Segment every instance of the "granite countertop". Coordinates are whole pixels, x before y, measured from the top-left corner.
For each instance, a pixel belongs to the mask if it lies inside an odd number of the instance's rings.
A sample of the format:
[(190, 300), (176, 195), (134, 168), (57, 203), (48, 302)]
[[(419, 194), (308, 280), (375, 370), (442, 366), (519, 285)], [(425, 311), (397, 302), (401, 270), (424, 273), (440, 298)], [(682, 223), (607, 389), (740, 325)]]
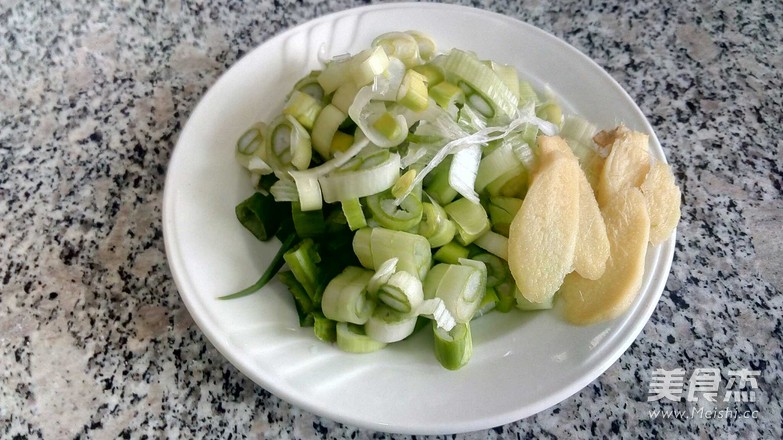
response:
[[(349, 1), (97, 1), (28, 2), (11, 0), (0, 2), (0, 163), (0, 289), (0, 438), (314, 438), (388, 438), (394, 436), (343, 425), (298, 409), (254, 384), (225, 360), (196, 327), (180, 299), (166, 262), (161, 227), (161, 200), (167, 164), (180, 131), (205, 90), (243, 54), (283, 30), (321, 15), (365, 3)], [(614, 436), (623, 433), (644, 438), (781, 438), (783, 434), (783, 253), (783, 3), (776, 1), (669, 1), (628, 3), (618, 0), (535, 2), (460, 2), (519, 18), (564, 39), (600, 64), (629, 92), (653, 125), (683, 190), (683, 207), (674, 264), (659, 306), (637, 340), (601, 377), (575, 395), (536, 416), (490, 430), (465, 434), (469, 439)], [(702, 368), (718, 368), (725, 383), (736, 370), (758, 373), (743, 389), (755, 392), (755, 401), (741, 404), (737, 413), (668, 418), (650, 414), (650, 409), (688, 408), (686, 401), (667, 406), (646, 401), (655, 370), (680, 368), (689, 376)]]

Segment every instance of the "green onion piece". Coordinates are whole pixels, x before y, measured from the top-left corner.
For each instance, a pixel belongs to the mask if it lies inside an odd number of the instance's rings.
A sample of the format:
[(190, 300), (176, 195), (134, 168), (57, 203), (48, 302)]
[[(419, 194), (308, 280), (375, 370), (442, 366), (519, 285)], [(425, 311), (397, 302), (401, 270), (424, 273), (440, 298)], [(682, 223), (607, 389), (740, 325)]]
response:
[(318, 294), (317, 290), (319, 275), (319, 269), (318, 265), (322, 260), (316, 248), (315, 242), (312, 239), (308, 238), (303, 240), (295, 246), (284, 255), (284, 259), (291, 271), (314, 303), (318, 302)]
[[(319, 178), (320, 185), (324, 201), (331, 203), (352, 198), (359, 198), (373, 195), (384, 192), (393, 186), (400, 176), (400, 157), (397, 153), (390, 154), (386, 149), (379, 154), (367, 159), (354, 171), (338, 171)], [(375, 157), (380, 162), (376, 164)], [(368, 199), (368, 206), (371, 204)]]
[(504, 260), (508, 260), (508, 238), (491, 230), (489, 230), (474, 240), (474, 244)]
[(459, 199), (443, 207), (444, 209), (456, 225), (457, 231), (457, 240), (464, 245), (470, 244), (477, 238), (487, 232), (491, 226), (485, 210), (480, 204), (474, 203), (466, 199)]
[(342, 209), (350, 229), (353, 230), (359, 229), (367, 226), (366, 220), (359, 198), (352, 198), (350, 199), (346, 199), (341, 202)]
[(517, 99), (517, 103), (519, 101), (520, 85), (519, 75), (517, 70), (513, 65), (502, 64), (491, 61), (490, 63), (490, 67), (503, 82)]
[(379, 288), (378, 295), (378, 299), (389, 307), (401, 313), (409, 314), (417, 308), (423, 301), (423, 290), (421, 280), (416, 276), (404, 271), (397, 272), (390, 276), (388, 281)]
[(429, 102), (428, 91), (425, 77), (421, 74), (413, 70), (409, 69), (404, 76), (396, 98), (397, 102), (409, 109), (415, 112), (420, 112), (427, 109)]
[(443, 246), (448, 243), (454, 238), (456, 231), (456, 226), (448, 217), (445, 211), (441, 206), (435, 203), (423, 203), (423, 212), (422, 221), (419, 225), (418, 233), (426, 238), (429, 242), (431, 247), (435, 248)]
[(399, 177), (391, 189), (391, 193), (394, 198), (398, 197), (410, 189), (410, 187), (415, 179), (416, 173), (416, 169), (409, 169), (406, 173)]
[(516, 114), (518, 99), (492, 69), (483, 63), (473, 54), (453, 48), (446, 56), (442, 65), (447, 78), (452, 75), (465, 83), (482, 96), (492, 108), (492, 114), (487, 116), (494, 117), (500, 114), (510, 119)]
[[(263, 122), (257, 122), (241, 135), (237, 142), (236, 150), (238, 154), (249, 156), (254, 154), (263, 152), (264, 141), (264, 137), (267, 127)], [(258, 157), (264, 159), (263, 155)]]
[(340, 125), (347, 118), (347, 114), (342, 111), (332, 104), (327, 104), (320, 112), (314, 122), (312, 129), (312, 144), (316, 151), (322, 158), (327, 159), (331, 156), (331, 145), (334, 137), (337, 132)]
[(301, 327), (306, 327), (314, 325), (314, 318), (313, 313), (314, 304), (302, 285), (298, 281), (293, 273), (288, 271), (278, 273), (278, 278), (288, 289), (294, 300)]
[(235, 207), (235, 214), (240, 223), (259, 240), (266, 241), (273, 237), (280, 226), (282, 219), (281, 211), (276, 205), (274, 198), (270, 195), (266, 195), (256, 192)]
[(298, 90), (294, 90), (289, 97), (286, 105), (283, 109), (283, 114), (291, 116), (297, 120), (302, 126), (308, 129), (313, 128), (313, 124), (323, 107), (321, 102), (308, 94)]
[(400, 231), (405, 231), (413, 229), (420, 223), (423, 212), (422, 204), (420, 200), (412, 195), (407, 196), (398, 207), (395, 204), (395, 198), (390, 191), (382, 191), (384, 192), (374, 194), (367, 197), (367, 205), (373, 219), (381, 226), (388, 229)]
[(330, 147), (330, 152), (338, 152), (342, 153), (346, 151), (354, 142), (354, 136), (337, 130), (332, 138), (332, 141)]
[(506, 281), (509, 277), (510, 272), (506, 261), (490, 253), (482, 253), (471, 257), (472, 259), (484, 263), (487, 270), (487, 279), (486, 283), (488, 288), (493, 288)]
[(415, 38), (410, 34), (402, 32), (389, 32), (380, 35), (374, 39), (371, 45), (374, 47), (379, 46), (383, 48), (385, 53), (389, 56), (398, 58), (408, 67), (417, 65), (422, 62), (419, 56), (419, 46)]
[(382, 47), (378, 46), (373, 48), (365, 50), (355, 55), (352, 60), (352, 66), (349, 73), (355, 84), (359, 87), (364, 86), (372, 82), (376, 75), (383, 73), (389, 65), (389, 59), (386, 53)]
[(444, 74), (440, 68), (432, 64), (424, 64), (412, 67), (412, 69), (417, 72), (424, 76), (428, 87), (432, 87), (436, 85), (444, 80)]
[(372, 313), (375, 307), (375, 302), (370, 300), (367, 296), (367, 285), (374, 272), (359, 267), (349, 266), (329, 282), (324, 291), (321, 301), (321, 305), (324, 316), (332, 320), (357, 324), (364, 324)]
[(405, 271), (424, 279), (430, 267), (432, 255), (428, 241), (422, 236), (401, 231), (392, 230), (380, 227), (374, 228), (365, 228), (358, 230), (354, 236), (353, 243), (354, 252), (363, 266), (369, 269), (376, 269), (389, 259), (398, 258), (397, 271)]
[(297, 242), (298, 238), (295, 234), (291, 233), (283, 241), (280, 247), (267, 268), (260, 278), (255, 283), (248, 287), (237, 292), (217, 298), (221, 300), (227, 300), (234, 299), (246, 296), (256, 292), (262, 288), (275, 276), (285, 263), (284, 258), (284, 254)]
[(371, 278), (368, 283), (367, 289), (369, 294), (376, 296), (381, 287), (388, 282), (392, 275), (396, 273), (396, 267), (399, 259), (395, 257), (383, 262), (377, 269), (375, 273)]
[(434, 253), (433, 258), (437, 261), (444, 263), (454, 264), (458, 264), (459, 260), (469, 256), (469, 250), (465, 247), (455, 242), (451, 241), (441, 247)]
[(424, 300), (417, 310), (419, 316), (434, 320), (434, 324), (438, 327), (448, 331), (452, 329), (457, 324), (452, 314), (449, 312), (441, 298), (429, 298)]
[(299, 236), (299, 237), (304, 238), (314, 237), (322, 234), (326, 231), (326, 226), (322, 210), (317, 210), (303, 211), (300, 202), (295, 202), (291, 202), (291, 211), (295, 230)]
[(473, 319), (483, 316), (496, 308), (499, 299), (495, 289), (488, 286), (479, 306)]
[(502, 176), (510, 175), (512, 176), (524, 172), (523, 164), (519, 161), (514, 152), (512, 144), (515, 140), (520, 140), (517, 135), (511, 135), (501, 141), (500, 145), (482, 159), (479, 166), (475, 183), (475, 187), (476, 191), (481, 192), (491, 183)]
[(518, 91), (519, 101), (518, 106), (521, 108), (531, 104), (534, 105), (538, 103), (538, 97), (535, 91), (530, 83), (526, 81), (521, 80), (518, 87), (519, 93)]
[(320, 340), (324, 342), (331, 343), (336, 341), (336, 328), (337, 322), (326, 318), (321, 312), (315, 311), (312, 314), (314, 321), (313, 325), (315, 336)]
[(316, 70), (312, 70), (309, 74), (302, 78), (294, 85), (293, 89), (304, 93), (316, 99), (319, 103), (323, 103), (325, 99), (325, 94), (323, 89), (318, 82), (318, 77), (322, 71)]
[(458, 195), (457, 191), (450, 186), (449, 181), (449, 177), (452, 159), (450, 156), (449, 159), (445, 160), (439, 165), (435, 169), (430, 175), (428, 180), (425, 184), (424, 187), (426, 193), (441, 205), (447, 204), (453, 201)]
[(487, 209), (492, 225), (493, 230), (508, 237), (510, 225), (516, 215), (522, 204), (522, 200), (517, 198), (507, 197), (490, 197)]
[(429, 95), (442, 108), (448, 108), (452, 105), (460, 104), (465, 102), (465, 96), (463, 91), (456, 85), (447, 81), (441, 81), (429, 87)]
[(449, 311), (457, 322), (468, 322), (473, 316), (478, 307), (486, 289), (486, 275), (478, 267), (461, 264), (448, 264), (442, 263), (436, 265), (431, 269), (423, 283), (425, 298), (441, 298)]
[(385, 343), (391, 343), (403, 340), (414, 332), (416, 325), (418, 316), (414, 314), (402, 313), (387, 306), (383, 305), (379, 305), (375, 310), (364, 326), (365, 331), (368, 336), (377, 341)]
[(472, 356), (472, 338), (469, 323), (459, 323), (450, 331), (446, 331), (433, 325), (434, 335), (434, 350), (436, 358), (445, 369), (452, 370), (456, 370), (466, 365)]
[(306, 129), (297, 120), (289, 116), (287, 118), (291, 125), (292, 129), (292, 133), (290, 141), (290, 153), (291, 155), (290, 162), (297, 170), (303, 170), (308, 168), (312, 157), (312, 148), (310, 135)]
[(367, 353), (379, 350), (385, 347), (386, 343), (377, 341), (368, 336), (362, 326), (343, 322), (339, 322), (336, 327), (336, 344), (341, 350), (352, 353)]
[(306, 129), (293, 117), (286, 115), (281, 115), (269, 124), (265, 138), (266, 160), (274, 170), (284, 170), (289, 169), (293, 166), (300, 170), (308, 167), (311, 159), (312, 149), (310, 136)]
[(334, 93), (331, 100), (331, 105), (335, 107), (345, 114), (347, 115), (348, 111), (356, 96), (360, 88), (350, 80), (339, 87)]
[(550, 122), (554, 124), (559, 127), (562, 125), (562, 120), (563, 116), (561, 107), (556, 103), (552, 102), (548, 102), (538, 106), (536, 110), (536, 116), (542, 119)]
[(351, 58), (348, 57), (329, 61), (323, 70), (317, 77), (317, 81), (327, 95), (332, 93), (349, 80), (349, 72), (353, 66)]
[(418, 45), (418, 50), (420, 58), (424, 61), (428, 61), (435, 55), (436, 49), (436, 45), (433, 39), (429, 36), (423, 33), (416, 31), (410, 30), (405, 32), (410, 35), (414, 38)]

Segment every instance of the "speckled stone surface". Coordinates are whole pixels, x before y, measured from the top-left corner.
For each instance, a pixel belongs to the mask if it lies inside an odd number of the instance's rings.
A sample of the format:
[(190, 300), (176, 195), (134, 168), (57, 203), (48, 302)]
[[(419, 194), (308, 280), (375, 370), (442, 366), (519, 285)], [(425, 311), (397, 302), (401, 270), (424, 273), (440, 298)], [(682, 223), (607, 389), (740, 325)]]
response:
[[(166, 263), (161, 230), (161, 197), (168, 160), (182, 126), (207, 88), (242, 55), (278, 32), (317, 16), (361, 4), (349, 1), (78, 1), (59, 2), (3, 0), (0, 7), (0, 438), (388, 438), (397, 436), (365, 431), (304, 412), (253, 384), (226, 361), (207, 341), (183, 307)], [(781, 438), (783, 434), (783, 254), (783, 2), (715, 2), (533, 1), (470, 2), (474, 6), (520, 18), (569, 42), (605, 68), (636, 100), (655, 128), (683, 190), (683, 208), (675, 261), (659, 306), (637, 341), (603, 376), (564, 402), (531, 418), (489, 430), (457, 436), (472, 439), (631, 436), (645, 438)], [(690, 403), (646, 402), (653, 370), (679, 367), (690, 373), (701, 367), (718, 367), (726, 380), (729, 369), (759, 370), (757, 402), (740, 405), (757, 417), (666, 419), (649, 415), (654, 409), (690, 409)]]

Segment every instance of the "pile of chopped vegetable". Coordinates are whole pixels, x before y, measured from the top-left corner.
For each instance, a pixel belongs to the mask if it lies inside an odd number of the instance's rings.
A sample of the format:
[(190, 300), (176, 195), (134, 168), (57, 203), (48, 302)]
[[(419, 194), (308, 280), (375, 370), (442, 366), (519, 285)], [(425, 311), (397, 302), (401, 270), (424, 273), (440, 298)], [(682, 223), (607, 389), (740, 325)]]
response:
[(596, 179), (590, 165), (598, 154), (592, 143), (595, 127), (578, 117), (565, 117), (550, 93), (537, 93), (513, 66), (480, 59), (475, 53), (454, 49), (439, 53), (431, 38), (414, 31), (382, 34), (362, 53), (335, 57), (296, 83), (276, 119), (250, 127), (237, 141), (237, 160), (250, 172), (255, 193), (236, 207), (237, 218), (259, 240), (281, 239), (282, 247), (258, 283), (223, 299), (234, 298), (255, 292), (276, 276), (290, 290), (302, 326), (312, 326), (316, 337), (349, 352), (370, 352), (404, 339), (424, 327), (434, 332), (434, 355), (445, 368), (458, 369), (467, 363), (472, 354), (471, 321), (491, 311), (551, 309), (553, 301), (531, 302), (519, 294), (507, 262), (509, 228), (524, 199), (537, 161), (536, 141), (541, 135), (565, 136), (589, 179)]

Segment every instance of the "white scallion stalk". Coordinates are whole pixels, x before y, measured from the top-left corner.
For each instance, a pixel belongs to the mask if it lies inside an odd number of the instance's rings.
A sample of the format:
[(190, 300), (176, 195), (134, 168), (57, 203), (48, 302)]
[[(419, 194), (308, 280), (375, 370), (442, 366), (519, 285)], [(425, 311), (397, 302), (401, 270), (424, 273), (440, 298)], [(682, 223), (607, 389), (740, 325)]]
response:
[(330, 94), (336, 90), (347, 81), (350, 77), (349, 73), (353, 65), (351, 61), (353, 59), (349, 56), (334, 59), (327, 63), (325, 67), (317, 77), (317, 81), (321, 86), (325, 94)]
[(380, 35), (373, 40), (372, 46), (381, 46), (389, 57), (394, 57), (400, 59), (408, 68), (422, 63), (419, 53), (419, 46), (417, 41), (413, 36), (408, 33), (400, 32), (389, 32)]
[(505, 260), (508, 260), (508, 238), (491, 230), (486, 232), (475, 240), (473, 243), (491, 253)]
[(357, 86), (361, 87), (373, 82), (374, 78), (386, 70), (389, 65), (389, 58), (382, 47), (377, 46), (373, 48), (367, 49), (355, 55), (351, 60), (352, 66), (349, 71), (351, 77)]
[(345, 113), (332, 104), (327, 104), (320, 112), (315, 120), (312, 130), (312, 142), (313, 146), (317, 152), (322, 158), (327, 159), (331, 157), (331, 145), (335, 134), (342, 123), (347, 117)]
[(332, 320), (357, 324), (364, 324), (371, 315), (376, 304), (367, 297), (367, 286), (374, 272), (359, 267), (349, 266), (330, 281), (324, 291), (321, 305), (324, 316)]
[(444, 209), (448, 215), (455, 223), (457, 230), (457, 238), (460, 243), (464, 245), (468, 245), (486, 232), (490, 230), (491, 226), (488, 216), (481, 204), (474, 203), (467, 199), (459, 199), (446, 205)]
[(449, 185), (456, 191), (466, 199), (477, 204), (479, 203), (479, 197), (475, 190), (475, 184), (477, 173), (481, 160), (481, 147), (478, 145), (471, 145), (462, 149), (455, 153), (449, 171)]
[(391, 258), (398, 258), (397, 271), (406, 271), (423, 279), (429, 270), (432, 259), (432, 254), (428, 241), (422, 236), (401, 231), (396, 231), (378, 227), (360, 229), (355, 233), (353, 241), (353, 250), (363, 267), (374, 270)]
[(374, 167), (344, 172), (335, 172), (319, 178), (320, 185), (324, 200), (328, 203), (354, 198), (360, 198), (379, 193), (391, 188), (400, 177), (400, 156), (395, 153), (389, 155), (388, 159)]
[(479, 166), (475, 183), (475, 190), (482, 193), (487, 186), (501, 176), (514, 170), (521, 172), (522, 164), (517, 158), (510, 142), (502, 141), (499, 146), (483, 158)]
[(403, 314), (398, 312), (388, 307), (380, 305), (376, 308), (373, 314), (365, 324), (365, 331), (368, 336), (377, 341), (385, 343), (391, 343), (400, 341), (412, 334), (415, 329), (417, 319), (417, 315)]
[(427, 317), (434, 320), (437, 327), (449, 331), (456, 325), (456, 321), (445, 305), (444, 301), (440, 298), (435, 297), (435, 298), (426, 299), (422, 302), (416, 312), (421, 316)]
[(380, 265), (373, 276), (371, 278), (368, 283), (367, 289), (370, 294), (375, 295), (383, 285), (388, 282), (392, 275), (396, 273), (396, 269), (399, 258), (395, 257), (387, 260)]
[(464, 323), (470, 321), (478, 307), (486, 288), (485, 283), (486, 274), (482, 274), (480, 269), (468, 265), (438, 264), (431, 269), (423, 285), (426, 298), (441, 298), (457, 323)]
[(277, 180), (269, 189), (276, 202), (299, 202), (299, 195), (297, 186), (293, 180), (286, 178)]
[(424, 295), (421, 280), (416, 276), (404, 271), (393, 273), (386, 283), (381, 286), (378, 293), (378, 300), (400, 313), (410, 313), (416, 310), (423, 300)]
[(336, 343), (337, 347), (344, 351), (352, 353), (370, 353), (384, 348), (387, 344), (373, 339), (367, 335), (363, 327), (357, 325), (344, 322), (338, 322), (336, 326)]

